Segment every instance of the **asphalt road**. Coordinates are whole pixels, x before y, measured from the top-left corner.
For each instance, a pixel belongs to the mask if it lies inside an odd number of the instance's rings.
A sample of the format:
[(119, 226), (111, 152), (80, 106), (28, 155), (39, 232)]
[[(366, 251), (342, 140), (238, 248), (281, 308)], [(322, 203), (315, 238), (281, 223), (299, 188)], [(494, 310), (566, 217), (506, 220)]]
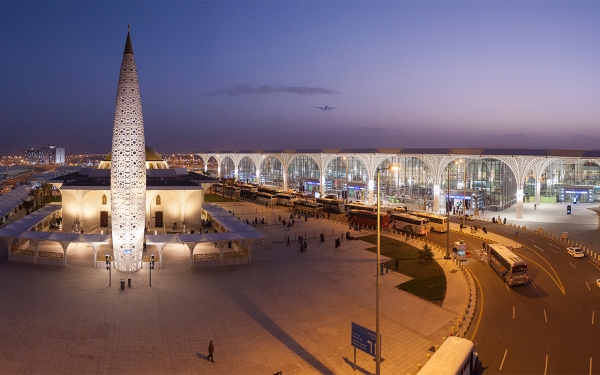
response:
[[(514, 251), (527, 261), (531, 283), (524, 286), (509, 287), (487, 263), (480, 261), (482, 241), (464, 234), (450, 233), (451, 242), (464, 239), (473, 255), (466, 263), (478, 282), (478, 310), (467, 336), (476, 343), (480, 361), (479, 374), (600, 374), (600, 320), (600, 289), (596, 285), (596, 279), (600, 278), (600, 268), (585, 258), (574, 258), (567, 254), (565, 247), (544, 238), (520, 231), (518, 241), (524, 246)], [(515, 229), (494, 225), (487, 225), (488, 230), (514, 239)], [(431, 233), (428, 239), (442, 246), (446, 245), (446, 235)]]

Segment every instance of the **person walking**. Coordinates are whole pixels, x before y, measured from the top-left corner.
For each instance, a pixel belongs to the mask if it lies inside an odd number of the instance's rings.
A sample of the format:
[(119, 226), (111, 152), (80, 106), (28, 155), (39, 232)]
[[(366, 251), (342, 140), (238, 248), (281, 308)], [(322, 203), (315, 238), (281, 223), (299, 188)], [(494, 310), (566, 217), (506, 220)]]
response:
[(208, 349), (209, 355), (207, 356), (207, 360), (209, 360), (214, 363), (213, 355), (214, 353), (214, 347), (213, 342), (211, 339), (209, 345)]
[(537, 204), (534, 204), (534, 210), (536, 210), (537, 206)]
[(394, 270), (397, 271), (399, 270), (399, 261), (397, 258), (395, 261), (395, 266)]
[(306, 252), (307, 250), (307, 243), (304, 239), (303, 246), (303, 251)]
[(288, 235), (287, 237), (286, 246), (290, 246), (290, 239)]

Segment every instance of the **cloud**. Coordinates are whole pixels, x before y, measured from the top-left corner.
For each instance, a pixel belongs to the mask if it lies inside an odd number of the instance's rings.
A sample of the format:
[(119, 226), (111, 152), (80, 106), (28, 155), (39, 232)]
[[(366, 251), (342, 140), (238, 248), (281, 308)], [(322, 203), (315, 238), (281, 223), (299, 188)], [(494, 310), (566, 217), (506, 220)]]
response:
[(215, 91), (207, 92), (206, 96), (226, 95), (230, 96), (251, 95), (257, 96), (281, 93), (286, 93), (302, 95), (316, 95), (320, 94), (327, 95), (341, 94), (339, 92), (324, 88), (308, 87), (304, 86), (274, 87), (267, 85), (259, 87), (254, 87), (246, 85), (236, 85), (235, 87)]

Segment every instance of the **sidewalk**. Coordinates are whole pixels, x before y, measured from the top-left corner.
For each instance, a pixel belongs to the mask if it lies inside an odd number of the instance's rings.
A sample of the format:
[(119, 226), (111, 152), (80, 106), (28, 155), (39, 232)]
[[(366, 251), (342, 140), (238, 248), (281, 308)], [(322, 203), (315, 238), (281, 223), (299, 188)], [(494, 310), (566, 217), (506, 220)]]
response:
[[(349, 231), (345, 225), (326, 220), (309, 218), (293, 230), (307, 234), (308, 251), (301, 254), (295, 242), (285, 247), (284, 235), (292, 232), (281, 225), (258, 226), (269, 238), (253, 245), (253, 264), (226, 267), (189, 268), (189, 250), (179, 243), (165, 247), (164, 268), (152, 271), (152, 287), (148, 287), (149, 275), (147, 268), (131, 275), (112, 271), (112, 287), (108, 287), (108, 272), (102, 267), (94, 269), (89, 261), (74, 261), (72, 266), (57, 267), (0, 261), (0, 284), (8, 287), (0, 289), (0, 373), (100, 373), (273, 374), (281, 370), (285, 374), (357, 374), (352, 370), (353, 349), (350, 343), (351, 321), (375, 330), (375, 280), (378, 267), (374, 254), (364, 249), (373, 245), (360, 241), (342, 241), (341, 248), (334, 248), (334, 236)], [(418, 363), (424, 364), (432, 346), (441, 344), (443, 336), (447, 336), (469, 300), (469, 287), (462, 273), (450, 260), (443, 260), (440, 252), (436, 252), (437, 260), (445, 271), (448, 284), (446, 299), (441, 307), (395, 288), (409, 278), (391, 271), (381, 278), (380, 296), (383, 374), (416, 374)], [(375, 373), (373, 358), (359, 351), (356, 357), (360, 372)], [(215, 363), (205, 361), (209, 339), (215, 343)], [(132, 277), (132, 287), (120, 291), (118, 279)], [(88, 255), (91, 249), (81, 245), (75, 252)], [(329, 235), (321, 243), (318, 233), (323, 230)], [(423, 244), (416, 239), (415, 245), (421, 248)], [(361, 235), (374, 232), (363, 229)]]

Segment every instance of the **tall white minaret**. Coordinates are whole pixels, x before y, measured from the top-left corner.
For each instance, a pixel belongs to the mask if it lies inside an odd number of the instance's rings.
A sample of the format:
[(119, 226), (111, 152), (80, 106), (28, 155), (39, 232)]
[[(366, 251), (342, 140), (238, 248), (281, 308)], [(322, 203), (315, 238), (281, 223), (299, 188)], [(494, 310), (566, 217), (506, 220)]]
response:
[(112, 236), (115, 268), (120, 271), (131, 272), (141, 270), (145, 225), (146, 187), (145, 140), (141, 100), (136, 67), (128, 28), (128, 33), (121, 67), (117, 92), (112, 144), (111, 181), (111, 196)]

